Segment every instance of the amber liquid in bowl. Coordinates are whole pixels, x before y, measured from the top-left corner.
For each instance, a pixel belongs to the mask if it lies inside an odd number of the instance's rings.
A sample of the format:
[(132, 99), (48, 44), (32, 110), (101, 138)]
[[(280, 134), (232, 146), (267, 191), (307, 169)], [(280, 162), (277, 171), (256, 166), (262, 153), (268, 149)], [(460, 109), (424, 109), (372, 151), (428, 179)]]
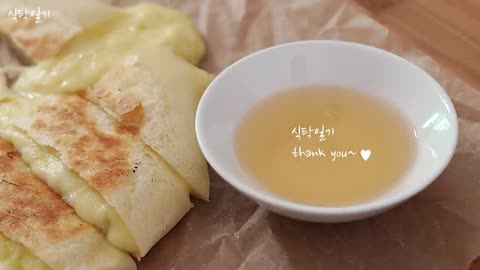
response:
[(412, 164), (416, 155), (416, 138), (414, 128), (401, 113), (391, 105), (377, 98), (352, 89), (328, 86), (312, 86), (289, 90), (263, 100), (247, 113), (237, 130), (235, 145), (238, 158), (246, 171), (264, 187), (280, 197), (302, 204), (333, 207), (351, 205), (371, 200), (394, 187)]

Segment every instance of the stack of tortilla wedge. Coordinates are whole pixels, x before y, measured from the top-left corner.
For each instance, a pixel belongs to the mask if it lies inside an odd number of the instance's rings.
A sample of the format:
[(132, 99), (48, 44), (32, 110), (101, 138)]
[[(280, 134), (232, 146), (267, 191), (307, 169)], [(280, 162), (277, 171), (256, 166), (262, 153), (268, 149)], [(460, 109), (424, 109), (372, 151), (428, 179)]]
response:
[[(92, 0), (1, 0), (0, 5), (0, 29), (20, 55), (32, 65), (23, 69), (14, 83), (8, 88), (0, 75), (0, 269), (49, 270), (77, 269), (100, 270), (122, 270), (137, 269), (133, 257), (141, 259), (191, 208), (190, 194), (205, 200), (209, 199), (209, 179), (207, 165), (199, 149), (194, 132), (195, 113), (200, 97), (212, 79), (211, 75), (196, 67), (205, 53), (205, 46), (201, 36), (187, 17), (173, 10), (151, 4), (117, 8)], [(38, 23), (33, 16), (13, 20), (9, 14), (12, 9), (34, 9), (39, 6), (51, 14)]]

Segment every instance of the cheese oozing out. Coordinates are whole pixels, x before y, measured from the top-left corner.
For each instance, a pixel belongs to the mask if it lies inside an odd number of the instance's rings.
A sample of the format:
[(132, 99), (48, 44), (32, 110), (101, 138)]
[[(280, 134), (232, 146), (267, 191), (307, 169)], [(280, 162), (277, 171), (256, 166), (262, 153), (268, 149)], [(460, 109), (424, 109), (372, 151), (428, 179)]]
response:
[(13, 241), (4, 236), (5, 235), (0, 234), (0, 269), (17, 270), (52, 270), (49, 266), (39, 258), (34, 255), (25, 247), (21, 244)]
[[(78, 216), (86, 221), (99, 227), (104, 233), (111, 244), (120, 249), (128, 252), (134, 255), (139, 255), (138, 248), (132, 235), (123, 221), (115, 210), (106, 202), (102, 196), (85, 182), (82, 178), (65, 166), (61, 160), (56, 156), (52, 150), (44, 146), (39, 145), (19, 128), (0, 122), (0, 138), (13, 144), (16, 149), (20, 152), (25, 163), (31, 167), (32, 171), (46, 182), (55, 192), (59, 193), (70, 206), (74, 209)], [(70, 179), (66, 182), (64, 179)]]
[(169, 48), (177, 55), (194, 64), (198, 64), (205, 52), (205, 46), (200, 34), (188, 17), (176, 11), (155, 4), (140, 4), (131, 7), (120, 9), (108, 21), (88, 27), (69, 41), (58, 55), (50, 59), (43, 61), (23, 72), (16, 83), (16, 87), (39, 91), (64, 92), (70, 92), (86, 88), (94, 84), (106, 70), (124, 56), (129, 50), (143, 44), (151, 44), (155, 46), (164, 46)]

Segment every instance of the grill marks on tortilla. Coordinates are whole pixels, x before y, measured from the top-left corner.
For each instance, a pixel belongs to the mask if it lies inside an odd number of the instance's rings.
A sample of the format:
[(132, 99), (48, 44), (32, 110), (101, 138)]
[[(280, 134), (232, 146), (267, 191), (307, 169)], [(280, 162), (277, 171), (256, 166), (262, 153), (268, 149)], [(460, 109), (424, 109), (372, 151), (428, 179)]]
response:
[(38, 61), (46, 59), (51, 56), (56, 52), (60, 50), (58, 44), (63, 42), (63, 40), (59, 39), (57, 35), (49, 34), (37, 39), (33, 38), (25, 37), (18, 37), (14, 40), (18, 43), (18, 46), (20, 46), (28, 51), (28, 55), (37, 60)]
[(4, 30), (8, 35), (12, 42), (16, 46), (21, 50), (23, 50), (25, 55), (37, 61), (44, 60), (57, 54), (61, 49), (61, 48), (66, 42), (69, 37), (57, 32), (45, 32), (41, 34), (36, 33), (36, 28), (38, 28), (38, 24), (35, 17), (28, 17), (20, 19), (13, 21), (6, 25)]
[[(62, 149), (66, 149), (64, 153), (61, 153), (65, 163), (73, 169), (79, 172), (88, 171), (92, 172), (87, 180), (91, 186), (100, 191), (109, 191), (115, 189), (127, 180), (130, 172), (129, 168), (127, 143), (120, 138), (108, 135), (103, 133), (96, 128), (95, 119), (87, 113), (86, 109), (91, 105), (86, 101), (74, 95), (68, 95), (57, 99), (53, 102), (39, 106), (38, 110), (36, 113), (32, 128), (47, 136), (51, 136), (55, 140), (55, 145)], [(80, 132), (79, 129), (85, 130)]]
[[(73, 209), (63, 202), (62, 198), (51, 190), (48, 187), (43, 181), (33, 174), (27, 166), (22, 162), (20, 153), (16, 152), (13, 145), (0, 140), (0, 231), (8, 236), (11, 235), (18, 239), (31, 239), (36, 232), (46, 236), (45, 242), (60, 241), (68, 237), (72, 237), (84, 231), (88, 225), (80, 221), (75, 215)], [(65, 225), (65, 218), (70, 219), (69, 226), (62, 226), (61, 224)]]
[[(117, 120), (118, 122), (115, 127), (117, 131), (122, 133), (129, 132), (134, 135), (138, 135), (143, 124), (145, 116), (145, 113), (140, 98), (132, 93), (131, 91), (125, 91), (121, 88), (111, 89), (110, 84), (97, 84), (97, 87), (87, 92), (82, 92), (82, 98), (92, 101), (97, 104), (106, 104), (109, 106), (102, 106), (112, 115), (118, 115)], [(125, 82), (125, 88), (127, 89), (132, 87), (129, 82), (125, 80), (123, 72), (131, 72), (126, 68), (120, 68), (120, 71), (112, 72), (111, 79), (116, 81)], [(138, 68), (130, 68), (136, 72)]]

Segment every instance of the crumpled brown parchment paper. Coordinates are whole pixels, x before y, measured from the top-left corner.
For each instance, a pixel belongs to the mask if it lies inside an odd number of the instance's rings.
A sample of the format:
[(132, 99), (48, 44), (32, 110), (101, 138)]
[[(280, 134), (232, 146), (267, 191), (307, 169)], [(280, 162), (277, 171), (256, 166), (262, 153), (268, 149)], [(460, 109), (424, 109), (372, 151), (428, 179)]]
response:
[[(254, 51), (276, 44), (305, 39), (337, 39), (364, 43), (392, 51), (414, 62), (432, 74), (444, 87), (453, 101), (459, 116), (460, 137), (456, 154), (445, 172), (425, 191), (402, 205), (382, 215), (362, 221), (342, 224), (315, 224), (291, 220), (269, 212), (247, 199), (225, 183), (215, 172), (211, 171), (212, 189), (210, 202), (195, 201), (195, 207), (165, 238), (161, 240), (139, 264), (139, 270), (175, 269), (179, 270), (278, 269), (288, 270), (292, 269), (347, 270), (355, 269), (394, 270), (468, 270), (471, 261), (480, 254), (480, 213), (477, 206), (480, 202), (480, 93), (434, 62), (431, 58), (404, 42), (386, 28), (369, 17), (359, 8), (347, 0), (158, 0), (154, 2), (181, 10), (192, 17), (205, 36), (209, 49), (204, 68), (213, 73), (217, 73), (236, 60)], [(113, 4), (124, 5), (135, 3), (139, 0), (113, 0)], [(4, 53), (0, 56), (3, 63), (9, 61)]]

